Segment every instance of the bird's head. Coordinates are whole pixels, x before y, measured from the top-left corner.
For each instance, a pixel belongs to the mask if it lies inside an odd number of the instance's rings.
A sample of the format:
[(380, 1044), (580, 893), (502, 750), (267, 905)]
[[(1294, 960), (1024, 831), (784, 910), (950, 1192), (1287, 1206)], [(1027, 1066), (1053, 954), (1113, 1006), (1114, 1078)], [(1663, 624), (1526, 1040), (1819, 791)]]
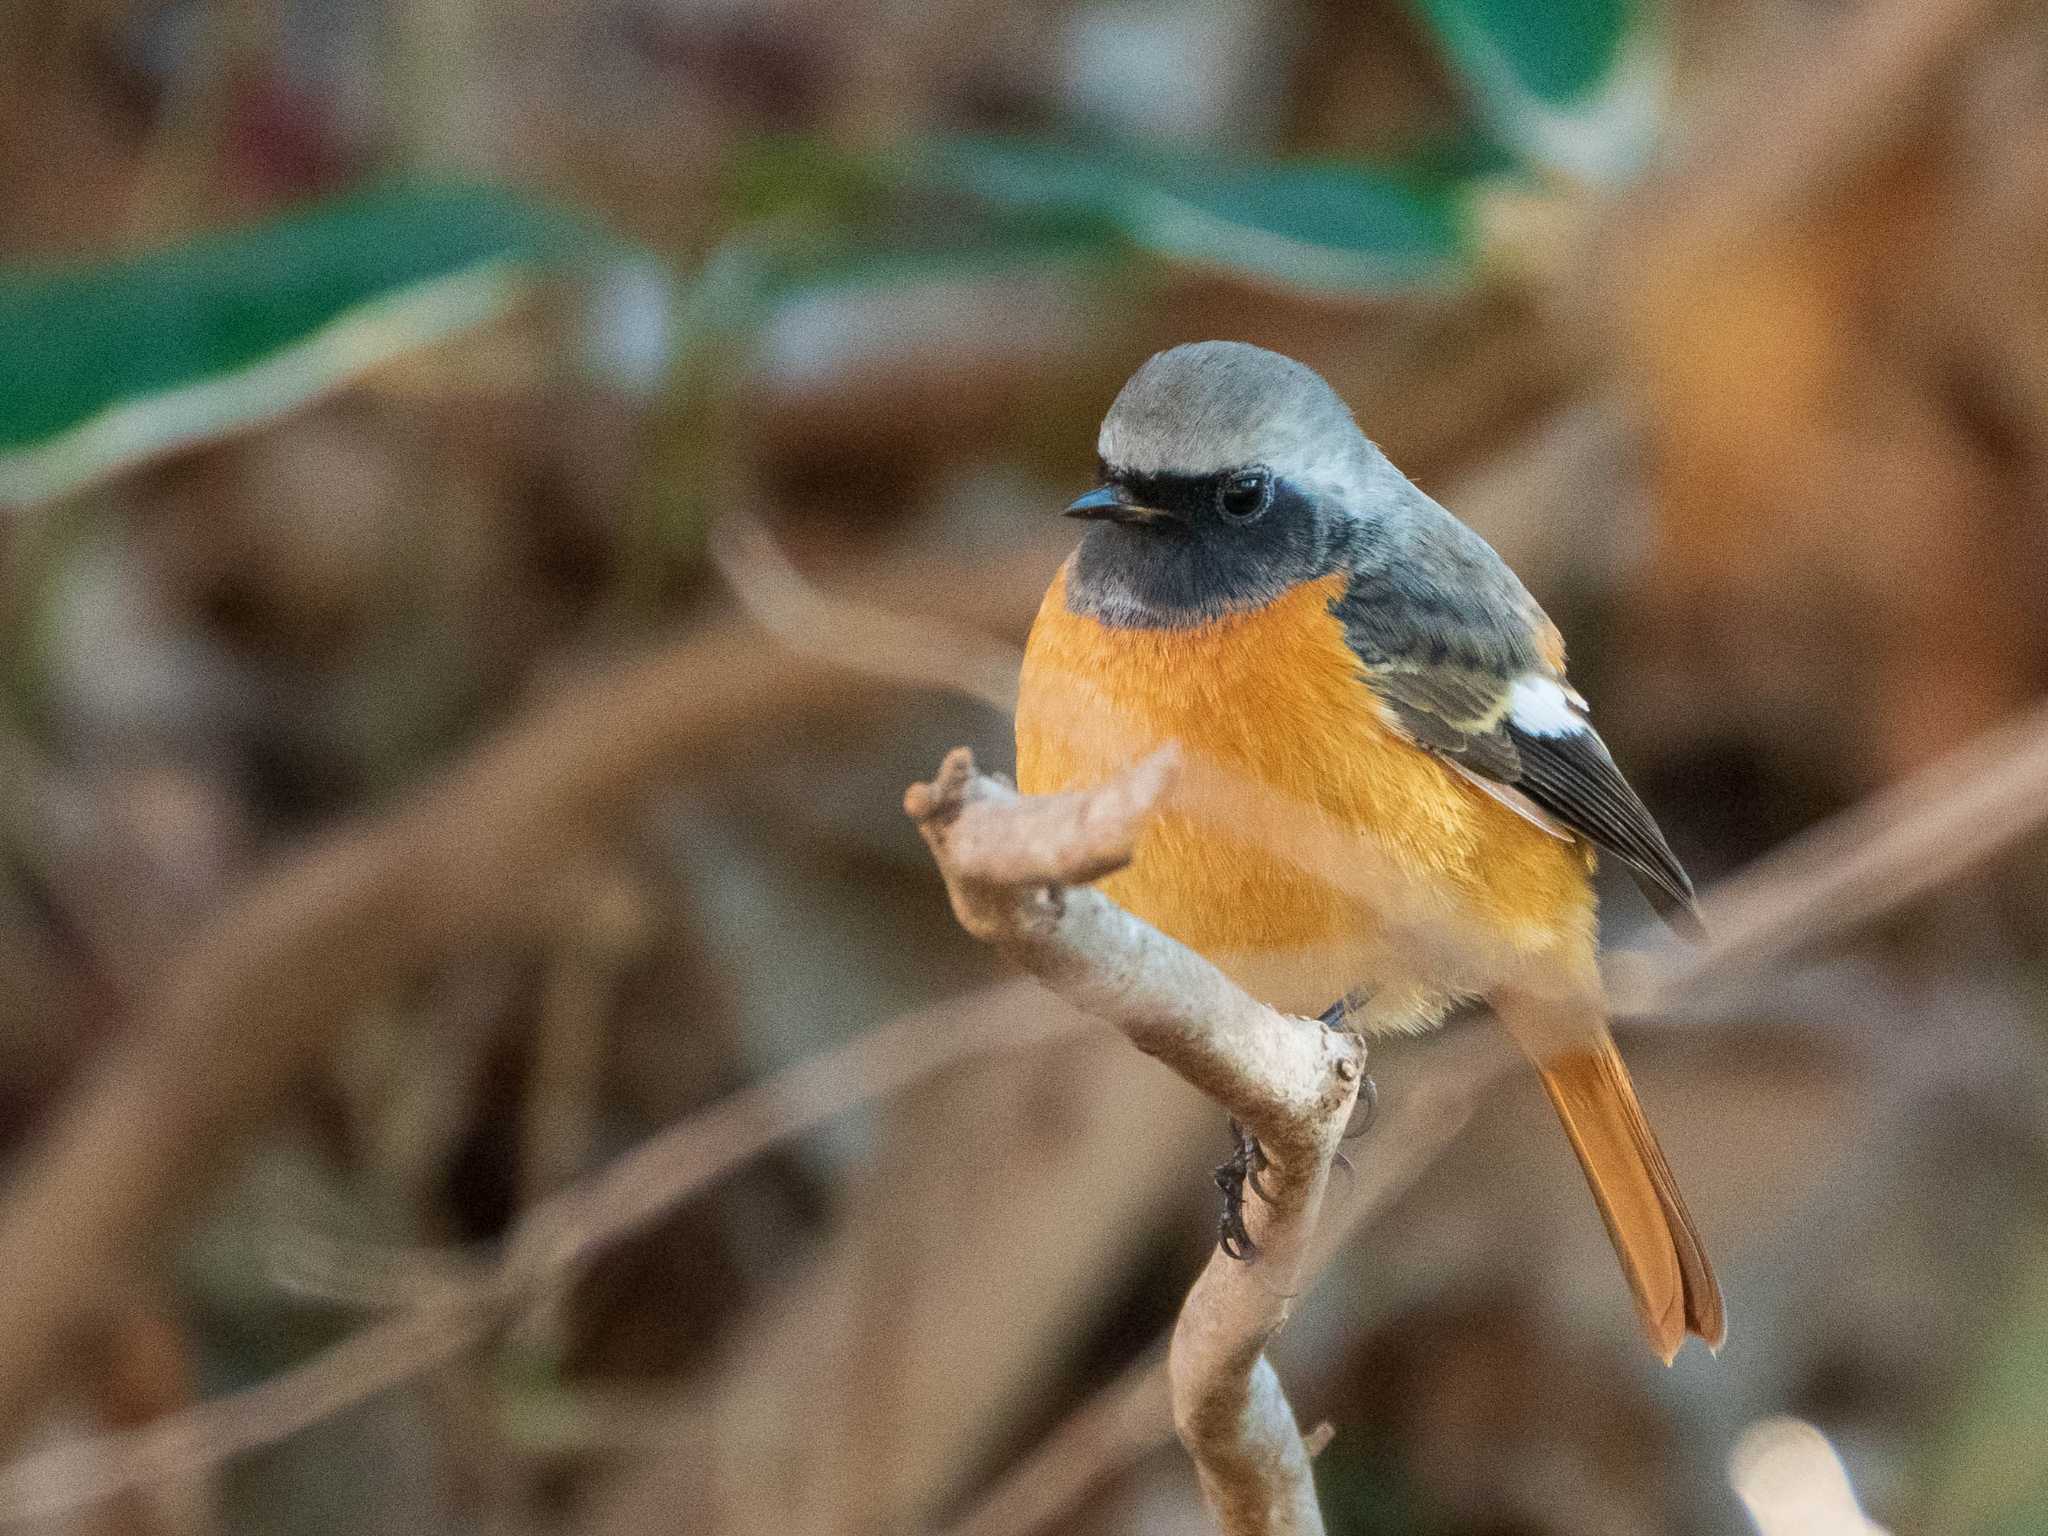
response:
[(1179, 346), (1151, 357), (1129, 380), (1104, 419), (1098, 442), (1100, 484), (1068, 507), (1068, 515), (1092, 521), (1068, 584), (1069, 604), (1108, 623), (1179, 628), (1222, 613), (1257, 608), (1297, 584), (1340, 568), (1380, 475), (1392, 470), (1356, 426), (1346, 405), (1314, 370), (1276, 353), (1237, 342), (1211, 341)]

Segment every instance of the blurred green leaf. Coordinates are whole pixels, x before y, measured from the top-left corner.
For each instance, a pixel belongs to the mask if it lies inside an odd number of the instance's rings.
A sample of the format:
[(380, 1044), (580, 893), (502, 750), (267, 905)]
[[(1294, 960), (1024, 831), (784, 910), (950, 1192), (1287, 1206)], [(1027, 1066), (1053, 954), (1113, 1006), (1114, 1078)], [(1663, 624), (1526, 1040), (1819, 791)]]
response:
[(2048, 1234), (2037, 1229), (2023, 1234), (2010, 1293), (1995, 1311), (1981, 1352), (1955, 1400), (1953, 1412), (1936, 1446), (1926, 1482), (1925, 1528), (1987, 1536), (2036, 1536), (2048, 1523), (2048, 1345)]
[(1409, 0), (1442, 45), (1482, 119), (1506, 145), (1541, 166), (1596, 180), (1617, 180), (1636, 172), (1651, 146), (1664, 110), (1667, 69), (1662, 33), (1648, 0)]
[(395, 357), (488, 321), (506, 310), (540, 268), (625, 250), (583, 221), (507, 192), (480, 187), (397, 184), (345, 196), (266, 222), (129, 259), (78, 267), (0, 271), (0, 410), (0, 505), (43, 502), (165, 451), (275, 419)]
[(783, 135), (752, 140), (737, 149), (724, 175), (722, 203), (733, 223), (741, 226), (803, 218), (815, 223), (847, 225), (876, 214), (885, 203), (891, 188), (885, 165), (877, 157), (859, 153), (815, 138)]
[(1448, 1522), (1426, 1506), (1398, 1458), (1357, 1429), (1341, 1430), (1314, 1463), (1313, 1477), (1331, 1536), (1376, 1536), (1396, 1531), (1404, 1536), (1434, 1536), (1449, 1529)]
[(1138, 151), (1095, 151), (1027, 141), (962, 138), (929, 144), (907, 165), (906, 178), (935, 192), (963, 194), (1015, 219), (1037, 239), (1052, 235), (1125, 244), (1167, 259), (1218, 267), (1295, 287), (1349, 291), (1377, 291), (1446, 281), (1460, 274), (1473, 254), (1465, 211), (1468, 178), (1419, 170), (1311, 160), (1233, 163)]

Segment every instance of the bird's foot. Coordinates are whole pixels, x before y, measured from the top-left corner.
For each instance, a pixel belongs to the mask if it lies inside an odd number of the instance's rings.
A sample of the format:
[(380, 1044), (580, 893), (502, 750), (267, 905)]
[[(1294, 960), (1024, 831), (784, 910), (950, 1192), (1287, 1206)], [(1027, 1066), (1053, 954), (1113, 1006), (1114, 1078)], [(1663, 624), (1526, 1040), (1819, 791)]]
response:
[[(1351, 1123), (1346, 1129), (1343, 1139), (1352, 1140), (1364, 1136), (1377, 1120), (1379, 1097), (1375, 1079), (1368, 1073), (1362, 1078)], [(1369, 994), (1351, 993), (1335, 1002), (1319, 1016), (1319, 1022), (1331, 1029), (1346, 1029), (1353, 1014), (1360, 1010), (1368, 999)]]
[(1230, 1123), (1237, 1146), (1231, 1157), (1215, 1170), (1215, 1181), (1223, 1196), (1223, 1208), (1219, 1223), (1219, 1245), (1229, 1258), (1247, 1262), (1257, 1254), (1257, 1245), (1250, 1236), (1244, 1218), (1246, 1189), (1269, 1201), (1270, 1197), (1258, 1177), (1269, 1165), (1263, 1150), (1255, 1139), (1234, 1118)]
[(1365, 990), (1357, 990), (1344, 995), (1318, 1016), (1321, 1023), (1327, 1027), (1340, 1030), (1348, 1029), (1351, 1016), (1363, 1010), (1372, 997), (1372, 992)]

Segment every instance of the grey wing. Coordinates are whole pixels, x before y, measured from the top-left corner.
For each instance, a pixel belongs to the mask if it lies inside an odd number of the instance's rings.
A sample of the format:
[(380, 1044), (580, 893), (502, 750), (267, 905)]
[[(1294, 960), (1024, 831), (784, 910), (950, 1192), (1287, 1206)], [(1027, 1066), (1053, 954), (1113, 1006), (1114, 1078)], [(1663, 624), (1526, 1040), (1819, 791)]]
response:
[(1548, 620), (1498, 557), (1473, 535), (1454, 560), (1402, 562), (1411, 569), (1359, 572), (1333, 607), (1368, 684), (1406, 734), (1474, 779), (1512, 790), (1547, 818), (1619, 858), (1666, 923), (1691, 938), (1700, 935), (1692, 883), (1643, 803), (1624, 778), (1584, 712), (1584, 704), (1544, 654)]
[(1445, 568), (1444, 549), (1428, 551), (1433, 558), (1404, 560), (1398, 569), (1354, 572), (1335, 607), (1352, 650), (1364, 665), (1367, 681), (1416, 742), (1500, 783), (1513, 784), (1519, 775), (1518, 752), (1502, 726), (1512, 679), (1542, 666), (1533, 628), (1521, 620), (1514, 600), (1520, 585), (1496, 558), (1496, 573), (1469, 559), (1453, 562), (1440, 578), (1427, 573)]

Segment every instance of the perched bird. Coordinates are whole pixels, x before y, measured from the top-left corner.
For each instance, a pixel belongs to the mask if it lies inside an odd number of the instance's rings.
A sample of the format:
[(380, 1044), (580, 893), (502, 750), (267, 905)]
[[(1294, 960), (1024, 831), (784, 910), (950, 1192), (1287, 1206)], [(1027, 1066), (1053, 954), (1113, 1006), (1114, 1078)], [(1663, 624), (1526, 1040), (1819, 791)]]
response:
[(1168, 741), (1180, 744), (1184, 771), (1126, 868), (1102, 883), (1113, 900), (1204, 954), (1274, 1007), (1377, 1033), (1428, 1030), (1461, 1001), (1485, 998), (1535, 1065), (1593, 1190), (1653, 1347), (1668, 1363), (1691, 1332), (1717, 1348), (1725, 1335), (1723, 1297), (1608, 1028), (1596, 957), (1595, 848), (1618, 859), (1674, 928), (1696, 930), (1691, 882), (1566, 683), (1561, 635), (1494, 550), (1392, 466), (1321, 377), (1296, 361), (1250, 345), (1212, 340), (1156, 354), (1127, 382), (1100, 428), (1098, 485), (1067, 510), (1092, 524), (1051, 585), (1028, 640), (1017, 715), (1018, 783), (1029, 794), (1098, 783)]

